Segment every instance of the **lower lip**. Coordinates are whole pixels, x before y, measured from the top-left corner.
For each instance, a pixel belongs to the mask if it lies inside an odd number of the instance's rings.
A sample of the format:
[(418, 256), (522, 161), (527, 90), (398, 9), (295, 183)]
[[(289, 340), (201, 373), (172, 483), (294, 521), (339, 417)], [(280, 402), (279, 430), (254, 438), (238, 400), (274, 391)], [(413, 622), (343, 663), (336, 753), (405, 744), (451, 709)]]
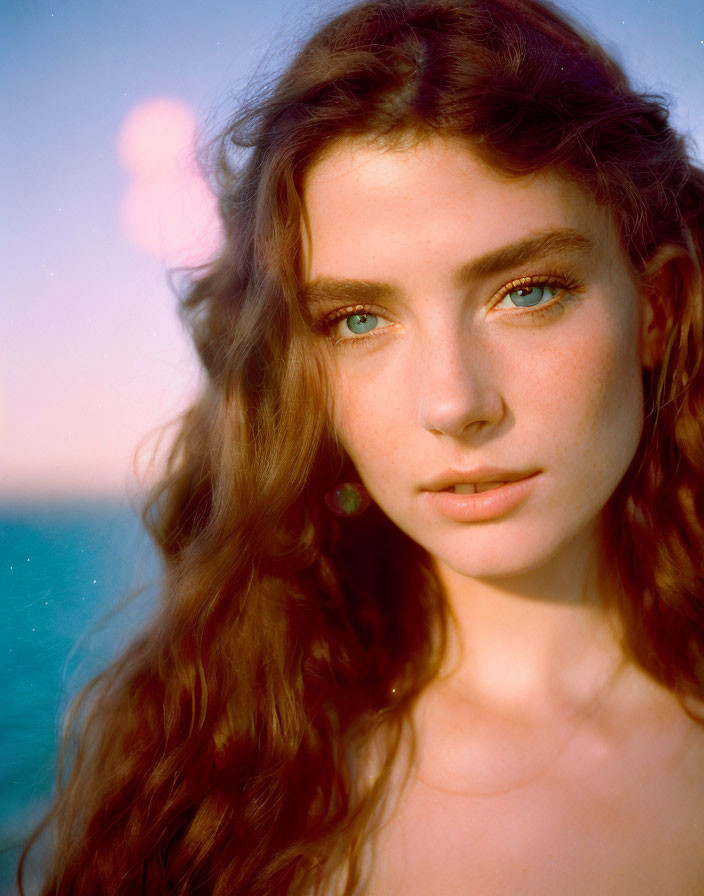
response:
[(424, 495), (434, 508), (443, 515), (458, 522), (469, 522), (490, 520), (502, 516), (515, 508), (533, 492), (538, 473), (524, 479), (510, 482), (496, 488), (479, 493), (461, 494), (445, 491), (425, 491)]

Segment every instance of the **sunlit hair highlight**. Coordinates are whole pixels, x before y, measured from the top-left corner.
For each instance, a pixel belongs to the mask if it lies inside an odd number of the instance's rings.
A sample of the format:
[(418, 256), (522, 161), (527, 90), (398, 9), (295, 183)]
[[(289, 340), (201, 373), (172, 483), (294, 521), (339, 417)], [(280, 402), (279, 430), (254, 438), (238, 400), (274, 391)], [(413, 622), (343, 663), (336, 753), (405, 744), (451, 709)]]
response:
[[(671, 127), (661, 100), (634, 92), (616, 63), (551, 6), (525, 0), (390, 0), (359, 4), (332, 20), (310, 39), (270, 92), (245, 105), (221, 137), (217, 178), (226, 244), (207, 270), (195, 273), (182, 300), (182, 313), (207, 376), (202, 395), (184, 417), (164, 473), (145, 503), (144, 519), (164, 562), (161, 611), (120, 660), (94, 682), (79, 704), (78, 746), (47, 822), (56, 831), (56, 851), (43, 894), (295, 894), (363, 891), (365, 852), (416, 697), (436, 674), (443, 654), (448, 613), (428, 558), (375, 507), (357, 519), (337, 521), (323, 507), (323, 491), (352, 470), (331, 429), (324, 359), (301, 299), (301, 193), (306, 170), (338, 139), (355, 136), (390, 142), (436, 134), (462, 138), (485, 162), (512, 176), (548, 169), (580, 184), (612, 212), (635, 273), (647, 283), (648, 262), (663, 244), (678, 248), (662, 313), (671, 322), (663, 361), (644, 375), (645, 428), (637, 456), (604, 513), (604, 565), (621, 583), (614, 598), (628, 650), (646, 670), (682, 697), (700, 701), (704, 684), (703, 517), (702, 257), (704, 250), (704, 177)], [(370, 744), (382, 751), (371, 776), (358, 774)]]

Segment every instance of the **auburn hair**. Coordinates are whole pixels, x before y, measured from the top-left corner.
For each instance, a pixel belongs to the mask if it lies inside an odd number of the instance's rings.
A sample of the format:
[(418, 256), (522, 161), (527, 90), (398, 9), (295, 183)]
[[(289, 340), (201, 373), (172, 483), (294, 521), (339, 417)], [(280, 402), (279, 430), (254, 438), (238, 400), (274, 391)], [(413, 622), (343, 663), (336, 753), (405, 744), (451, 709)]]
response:
[[(370, 0), (341, 12), (310, 38), (270, 90), (243, 106), (219, 139), (217, 186), (226, 240), (216, 259), (192, 276), (180, 304), (206, 375), (201, 395), (184, 415), (161, 478), (146, 498), (142, 517), (164, 563), (159, 613), (123, 655), (89, 685), (70, 717), (58, 795), (43, 825), (54, 833), (54, 849), (41, 891), (44, 896), (213, 893), (219, 896), (323, 893), (335, 881), (343, 894), (363, 893), (363, 853), (383, 801), (414, 700), (437, 673), (444, 649), (448, 612), (427, 555), (375, 507), (353, 519), (334, 519), (324, 507), (323, 493), (351, 467), (332, 430), (324, 368), (301, 297), (301, 182), (313, 160), (340, 138), (354, 136), (386, 140), (435, 134), (461, 138), (488, 164), (512, 176), (548, 169), (581, 185), (613, 213), (634, 271), (640, 276), (659, 247), (670, 244), (680, 251), (663, 311), (671, 323), (661, 364), (643, 372), (645, 423), (639, 451), (604, 511), (604, 562), (623, 585), (615, 599), (628, 653), (684, 702), (704, 699), (704, 503), (704, 411), (702, 262), (704, 254), (704, 174), (670, 125), (663, 100), (635, 92), (617, 64), (561, 12), (537, 0)], [(359, 758), (373, 739), (383, 750), (375, 775), (356, 775)]]

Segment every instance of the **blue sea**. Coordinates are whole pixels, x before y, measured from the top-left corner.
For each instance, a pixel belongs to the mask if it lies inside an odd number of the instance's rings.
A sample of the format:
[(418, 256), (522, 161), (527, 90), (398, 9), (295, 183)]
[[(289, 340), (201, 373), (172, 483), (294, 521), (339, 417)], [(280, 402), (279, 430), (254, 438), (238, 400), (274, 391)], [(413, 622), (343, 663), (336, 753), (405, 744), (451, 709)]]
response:
[(22, 845), (46, 807), (54, 785), (61, 720), (68, 704), (83, 684), (107, 664), (154, 611), (159, 571), (156, 556), (135, 512), (123, 503), (104, 501), (69, 501), (0, 505), (0, 598), (4, 620), (0, 632), (0, 698), (5, 705), (0, 733), (0, 895), (15, 893), (14, 876)]

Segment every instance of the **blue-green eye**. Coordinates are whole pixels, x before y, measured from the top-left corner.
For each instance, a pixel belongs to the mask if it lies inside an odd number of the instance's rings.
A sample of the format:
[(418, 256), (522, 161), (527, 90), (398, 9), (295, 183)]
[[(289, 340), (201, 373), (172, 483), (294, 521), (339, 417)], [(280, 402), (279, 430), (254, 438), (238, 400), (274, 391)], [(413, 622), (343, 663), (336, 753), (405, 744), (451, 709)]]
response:
[[(507, 292), (505, 298), (497, 307), (529, 307), (537, 305), (542, 299), (551, 300), (562, 291), (560, 286), (544, 283), (542, 284), (527, 284), (515, 288)], [(505, 305), (502, 303), (508, 299), (511, 304)]]
[(364, 341), (363, 337), (392, 326), (389, 320), (361, 306), (338, 309), (331, 313), (317, 325), (318, 329), (328, 335), (332, 340), (334, 344), (360, 342)]
[(370, 313), (363, 312), (350, 315), (344, 319), (346, 326), (352, 333), (359, 334), (363, 334), (369, 332), (375, 328), (378, 321), (377, 316)]

